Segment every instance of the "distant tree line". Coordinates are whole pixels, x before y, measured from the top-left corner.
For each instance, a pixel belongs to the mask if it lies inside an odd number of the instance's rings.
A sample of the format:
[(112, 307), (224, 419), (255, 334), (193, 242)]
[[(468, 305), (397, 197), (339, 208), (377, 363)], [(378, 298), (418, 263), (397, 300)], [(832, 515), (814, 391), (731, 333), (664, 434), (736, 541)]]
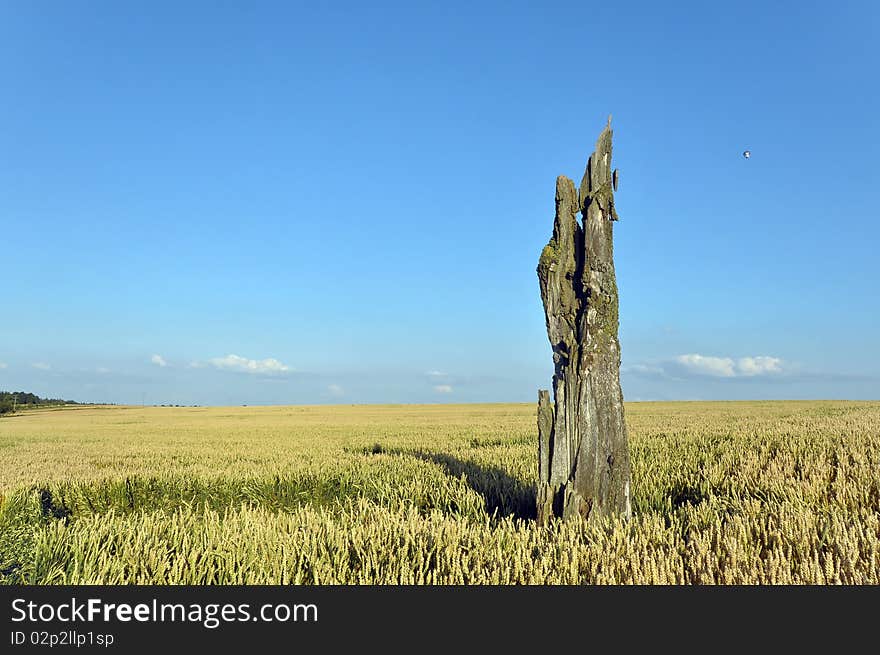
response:
[(60, 399), (52, 399), (42, 398), (32, 393), (19, 391), (13, 392), (0, 391), (0, 415), (12, 412), (17, 409), (23, 409), (41, 406), (63, 405), (70, 404), (80, 404), (75, 401)]

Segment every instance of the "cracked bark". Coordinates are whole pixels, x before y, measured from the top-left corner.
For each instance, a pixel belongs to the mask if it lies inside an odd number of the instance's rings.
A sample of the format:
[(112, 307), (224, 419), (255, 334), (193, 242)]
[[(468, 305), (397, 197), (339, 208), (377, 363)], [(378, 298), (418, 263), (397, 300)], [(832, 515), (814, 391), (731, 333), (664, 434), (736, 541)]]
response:
[(610, 120), (599, 136), (578, 190), (566, 176), (556, 178), (556, 210), (552, 238), (542, 251), (537, 270), (555, 367), (552, 406), (549, 391), (538, 391), (539, 479), (537, 498), (537, 519), (544, 525), (552, 516), (592, 518), (600, 516), (630, 518), (630, 459), (619, 376), (620, 352), (618, 337), (618, 295), (613, 258), (613, 222), (619, 218), (613, 205), (617, 174), (611, 167), (612, 135)]

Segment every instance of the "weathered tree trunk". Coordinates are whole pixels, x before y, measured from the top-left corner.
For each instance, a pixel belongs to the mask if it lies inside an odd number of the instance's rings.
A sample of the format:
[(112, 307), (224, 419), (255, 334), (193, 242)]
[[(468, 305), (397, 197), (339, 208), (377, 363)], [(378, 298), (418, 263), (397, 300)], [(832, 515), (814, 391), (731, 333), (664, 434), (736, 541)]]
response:
[[(630, 459), (619, 376), (620, 352), (618, 337), (618, 295), (613, 258), (613, 222), (618, 219), (613, 200), (618, 178), (611, 168), (612, 134), (610, 120), (598, 138), (595, 151), (590, 157), (578, 191), (566, 176), (556, 178), (556, 212), (552, 238), (542, 252), (537, 270), (555, 366), (553, 381), (554, 406), (547, 391), (539, 391), (538, 408), (539, 457), (539, 481), (537, 499), (537, 520), (544, 525), (552, 516), (590, 518), (609, 515), (630, 518)], [(577, 219), (580, 211), (583, 225)]]

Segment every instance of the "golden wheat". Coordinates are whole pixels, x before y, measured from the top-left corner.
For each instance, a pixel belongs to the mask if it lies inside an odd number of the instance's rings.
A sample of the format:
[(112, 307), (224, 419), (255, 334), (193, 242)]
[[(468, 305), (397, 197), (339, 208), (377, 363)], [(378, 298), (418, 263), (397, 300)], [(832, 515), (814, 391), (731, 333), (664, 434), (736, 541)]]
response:
[(748, 403), (633, 403), (626, 405), (632, 452), (634, 519), (629, 523), (580, 524), (556, 522), (544, 529), (532, 522), (537, 455), (533, 405), (267, 407), (235, 408), (83, 408), (26, 413), (0, 420), (0, 569), (5, 582), (87, 584), (399, 584), (693, 584), (880, 584), (880, 402), (752, 402)]

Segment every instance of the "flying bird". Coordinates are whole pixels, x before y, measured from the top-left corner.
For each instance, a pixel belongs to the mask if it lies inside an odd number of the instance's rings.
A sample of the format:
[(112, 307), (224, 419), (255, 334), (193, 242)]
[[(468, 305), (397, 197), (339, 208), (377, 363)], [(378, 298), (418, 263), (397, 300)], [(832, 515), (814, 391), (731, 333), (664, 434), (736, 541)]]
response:
[(618, 179), (619, 181), (618, 169), (614, 169), (612, 176), (613, 190), (616, 192), (618, 188)]
[(742, 154), (745, 159), (749, 159), (751, 155), (751, 154), (750, 150), (745, 150)]

